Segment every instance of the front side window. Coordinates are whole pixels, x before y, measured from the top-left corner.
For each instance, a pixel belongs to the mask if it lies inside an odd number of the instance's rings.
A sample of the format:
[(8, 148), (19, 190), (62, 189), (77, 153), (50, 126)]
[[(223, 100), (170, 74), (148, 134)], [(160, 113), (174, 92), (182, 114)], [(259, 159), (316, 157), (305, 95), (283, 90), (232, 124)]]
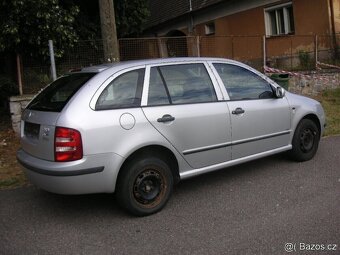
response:
[(175, 104), (192, 103), (212, 102), (217, 100), (213, 85), (204, 64), (183, 64), (179, 65), (173, 65), (157, 67), (151, 67), (148, 102), (148, 105)]
[(140, 106), (144, 76), (145, 69), (139, 69), (137, 70), (129, 71), (119, 76), (112, 81), (110, 83), (103, 91), (99, 97), (96, 106), (96, 110), (101, 110), (122, 108), (135, 107)]
[(213, 64), (220, 77), (223, 82), (226, 89), (231, 100), (242, 100), (259, 99), (263, 99), (274, 98), (273, 90), (270, 84), (260, 77), (254, 73), (242, 67), (234, 65), (228, 64), (219, 64), (215, 63), (217, 64)]
[(295, 30), (294, 25), (294, 19), (292, 3), (288, 3), (290, 4), (281, 5), (269, 8), (265, 10), (266, 30), (267, 37), (268, 36), (282, 35), (289, 34), (293, 34)]

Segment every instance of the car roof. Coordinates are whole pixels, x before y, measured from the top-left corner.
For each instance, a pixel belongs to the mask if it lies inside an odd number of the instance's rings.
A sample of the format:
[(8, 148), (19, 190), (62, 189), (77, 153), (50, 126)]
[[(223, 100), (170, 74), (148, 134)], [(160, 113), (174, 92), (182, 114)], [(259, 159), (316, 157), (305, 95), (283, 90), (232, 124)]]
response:
[(106, 63), (82, 68), (80, 72), (101, 72), (105, 70), (110, 69), (116, 68), (123, 69), (140, 65), (159, 64), (170, 63), (183, 62), (204, 61), (220, 61), (237, 62), (229, 59), (219, 58), (197, 57), (179, 57), (177, 58), (160, 58), (152, 59), (138, 60), (120, 61), (122, 62)]

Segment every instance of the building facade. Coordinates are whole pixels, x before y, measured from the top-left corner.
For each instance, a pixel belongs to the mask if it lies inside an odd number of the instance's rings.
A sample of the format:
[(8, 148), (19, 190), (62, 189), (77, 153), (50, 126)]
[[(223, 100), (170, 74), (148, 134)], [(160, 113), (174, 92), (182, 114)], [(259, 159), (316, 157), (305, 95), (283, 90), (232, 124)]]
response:
[(322, 35), (340, 32), (340, 0), (292, 0), (288, 1), (268, 0), (193, 0), (180, 0), (174, 1), (154, 0), (150, 0), (150, 15), (146, 31), (148, 35), (167, 36), (175, 34), (194, 35), (206, 35), (227, 36), (225, 35), (246, 36), (264, 35), (271, 36), (296, 35), (303, 35), (318, 34)]
[(181, 52), (177, 55), (195, 55), (190, 53), (196, 51), (202, 56), (216, 56), (233, 58), (238, 60), (249, 59), (259, 59), (263, 54), (263, 37), (265, 37), (267, 54), (271, 57), (290, 55), (296, 55), (300, 52), (312, 53), (316, 48), (316, 34), (318, 38), (317, 47), (326, 49), (337, 48), (338, 41), (336, 34), (340, 32), (340, 0), (285, 0), (281, 1), (275, 0), (178, 0), (174, 1), (158, 0), (149, 0), (149, 6), (151, 14), (145, 30), (145, 36), (162, 37), (200, 36), (199, 46), (193, 47), (191, 42), (181, 46), (167, 46), (169, 52), (175, 47), (174, 52)]

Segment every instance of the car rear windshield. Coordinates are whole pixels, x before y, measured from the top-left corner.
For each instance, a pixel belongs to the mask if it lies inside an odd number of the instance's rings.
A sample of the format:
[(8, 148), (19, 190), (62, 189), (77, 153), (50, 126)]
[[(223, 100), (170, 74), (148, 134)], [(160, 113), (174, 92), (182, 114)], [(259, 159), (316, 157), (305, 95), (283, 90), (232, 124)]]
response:
[(48, 86), (36, 97), (32, 101), (27, 108), (33, 110), (43, 111), (60, 112), (67, 103), (78, 90), (92, 77), (97, 73), (75, 73), (71, 74), (65, 75), (55, 81)]

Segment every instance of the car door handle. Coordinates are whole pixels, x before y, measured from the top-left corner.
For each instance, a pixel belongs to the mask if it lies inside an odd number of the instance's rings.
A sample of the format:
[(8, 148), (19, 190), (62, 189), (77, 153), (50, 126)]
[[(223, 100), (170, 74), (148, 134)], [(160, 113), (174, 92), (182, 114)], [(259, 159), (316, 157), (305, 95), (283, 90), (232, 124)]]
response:
[(157, 122), (164, 122), (162, 123), (166, 122), (170, 122), (175, 120), (175, 117), (172, 116), (168, 114), (166, 114), (161, 117), (163, 118), (159, 118), (158, 117)]
[(239, 107), (232, 111), (232, 114), (238, 115), (241, 114), (242, 114), (246, 111)]

